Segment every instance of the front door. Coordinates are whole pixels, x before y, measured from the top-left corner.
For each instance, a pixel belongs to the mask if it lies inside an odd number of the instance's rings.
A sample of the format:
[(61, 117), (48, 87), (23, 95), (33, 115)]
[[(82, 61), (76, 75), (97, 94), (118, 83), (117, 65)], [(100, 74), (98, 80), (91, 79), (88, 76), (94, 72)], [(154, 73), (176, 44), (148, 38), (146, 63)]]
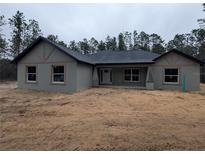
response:
[(101, 84), (112, 84), (112, 69), (110, 68), (102, 68), (104, 69), (100, 69), (100, 78)]

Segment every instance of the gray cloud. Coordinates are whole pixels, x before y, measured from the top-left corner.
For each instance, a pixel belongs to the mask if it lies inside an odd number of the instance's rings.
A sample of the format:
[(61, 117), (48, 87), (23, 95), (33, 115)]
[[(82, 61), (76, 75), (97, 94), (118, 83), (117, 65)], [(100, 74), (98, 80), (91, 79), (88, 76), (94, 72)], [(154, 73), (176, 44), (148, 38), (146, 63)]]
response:
[[(36, 19), (39, 23), (44, 35), (53, 34), (58, 35), (60, 39), (66, 42), (73, 40), (79, 40), (86, 38), (94, 37), (99, 40), (105, 38), (108, 34), (112, 36), (117, 36), (118, 32), (128, 31), (132, 32), (134, 30), (140, 31), (144, 31), (148, 33), (156, 33), (160, 35), (167, 41), (173, 38), (176, 33), (188, 33), (193, 29), (198, 27), (197, 19), (204, 17), (201, 4), (0, 4), (0, 14), (4, 15), (8, 18), (15, 14), (18, 9), (23, 12), (27, 19)], [(9, 28), (10, 27), (6, 26), (4, 32), (9, 37)]]

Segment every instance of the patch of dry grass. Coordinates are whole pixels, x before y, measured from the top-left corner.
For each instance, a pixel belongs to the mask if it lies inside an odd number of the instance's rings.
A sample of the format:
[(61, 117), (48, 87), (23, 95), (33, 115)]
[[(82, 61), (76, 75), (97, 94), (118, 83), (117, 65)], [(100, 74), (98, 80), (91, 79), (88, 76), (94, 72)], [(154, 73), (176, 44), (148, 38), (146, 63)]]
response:
[(4, 88), (0, 88), (0, 118), (1, 122), (0, 133), (0, 150), (205, 150), (205, 85), (202, 86), (203, 91), (195, 93), (185, 93), (173, 91), (154, 91), (136, 90), (122, 89), (100, 88), (94, 88), (81, 92), (70, 95), (68, 94), (41, 92), (26, 90), (14, 89), (15, 85), (6, 87), (4, 84)]

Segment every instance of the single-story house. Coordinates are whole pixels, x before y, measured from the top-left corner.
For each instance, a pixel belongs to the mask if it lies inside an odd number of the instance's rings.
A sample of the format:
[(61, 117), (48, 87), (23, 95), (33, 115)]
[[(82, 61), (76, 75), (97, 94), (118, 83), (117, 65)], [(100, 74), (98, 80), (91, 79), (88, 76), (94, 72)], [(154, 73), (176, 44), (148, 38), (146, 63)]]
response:
[(40, 37), (36, 40), (12, 61), (17, 63), (17, 80), (19, 88), (50, 91), (71, 93), (83, 90), (93, 86), (105, 85), (139, 87), (146, 89), (173, 89), (191, 91), (195, 91), (200, 90), (200, 65), (202, 61), (174, 49), (161, 55), (143, 50), (129, 51), (100, 51), (97, 53), (90, 55), (83, 55), (51, 41), (43, 37)]

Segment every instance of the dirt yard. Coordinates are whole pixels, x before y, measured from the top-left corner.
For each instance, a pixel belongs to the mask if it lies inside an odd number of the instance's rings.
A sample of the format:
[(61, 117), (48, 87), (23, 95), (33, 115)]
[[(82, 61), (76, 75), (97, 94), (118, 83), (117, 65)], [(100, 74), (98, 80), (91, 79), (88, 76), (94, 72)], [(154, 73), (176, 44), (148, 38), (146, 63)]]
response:
[(205, 150), (205, 85), (202, 86), (203, 91), (195, 93), (187, 93), (168, 91), (156, 91), (134, 90), (125, 89), (95, 88), (70, 95), (69, 94), (41, 92), (16, 89), (14, 83), (7, 83), (5, 84), (0, 84), (0, 118), (1, 122), (0, 131), (0, 150)]

